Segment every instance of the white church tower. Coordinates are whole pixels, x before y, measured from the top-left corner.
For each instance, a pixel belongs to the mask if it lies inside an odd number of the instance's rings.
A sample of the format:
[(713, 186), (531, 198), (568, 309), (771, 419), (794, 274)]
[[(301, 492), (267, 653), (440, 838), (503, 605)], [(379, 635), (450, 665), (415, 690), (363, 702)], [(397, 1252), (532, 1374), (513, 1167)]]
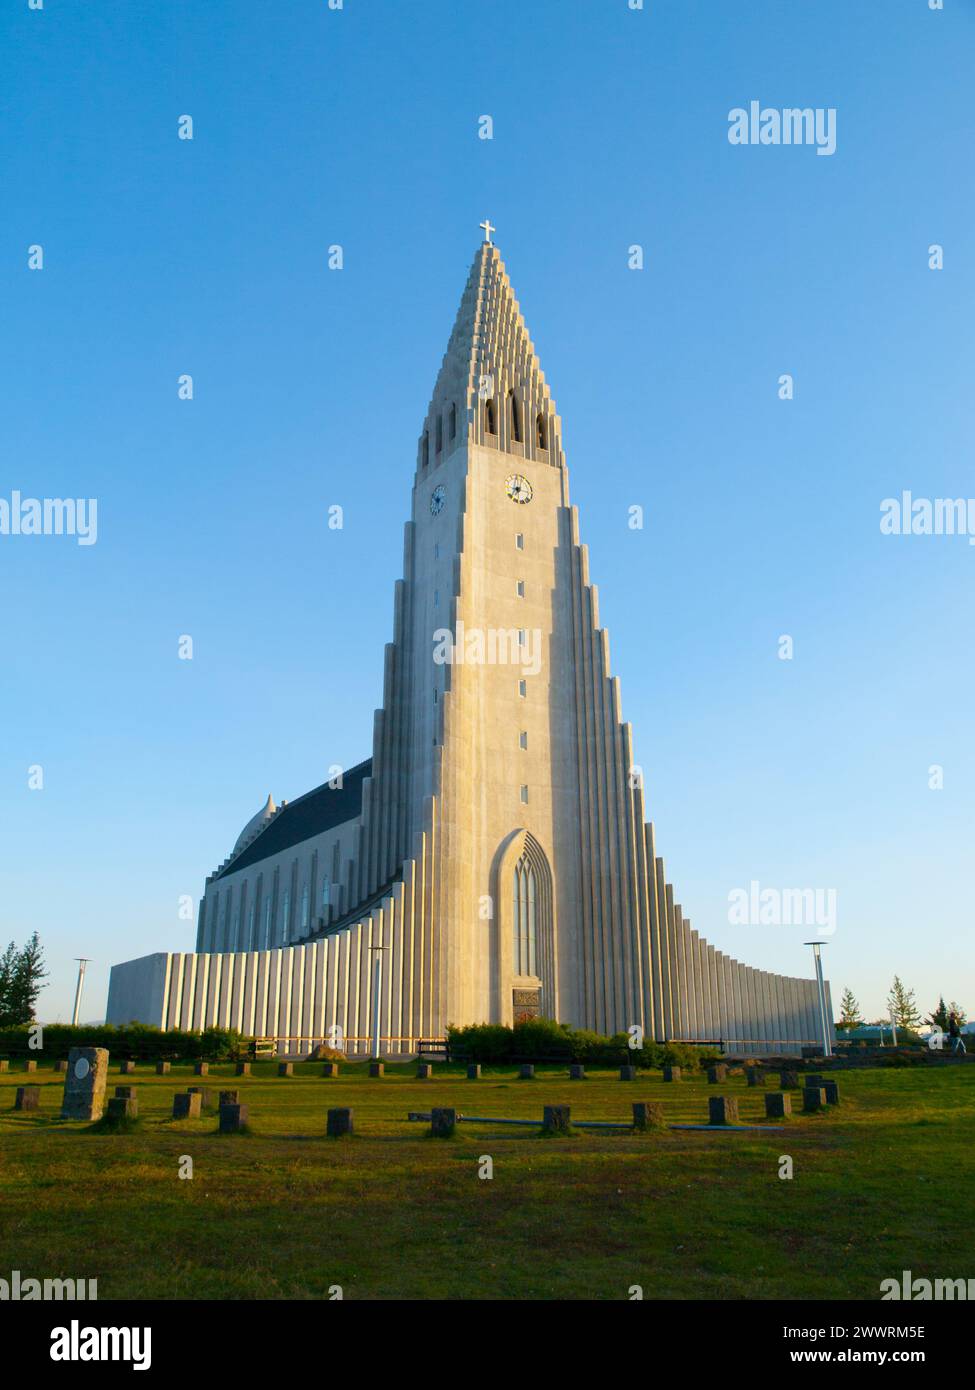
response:
[(371, 1027), (374, 947), (382, 962), (380, 1009), (384, 1052), (409, 1053), (453, 1024), (544, 1016), (610, 1034), (638, 1025), (655, 1039), (721, 1039), (739, 1051), (796, 1050), (833, 1032), (820, 1010), (816, 981), (768, 975), (722, 955), (690, 928), (657, 855), (620, 696), (569, 489), (558, 414), (487, 222), (422, 427), (391, 642), (387, 645), (382, 708), (376, 712), (372, 760), (280, 809), (271, 801), (245, 827), (230, 857), (207, 881), (195, 954), (153, 956), (113, 968), (107, 1019), (190, 1027), (218, 1024), (282, 1039), (282, 1050), (301, 1051), (332, 1035), (347, 1038), (349, 1051), (365, 1051)]

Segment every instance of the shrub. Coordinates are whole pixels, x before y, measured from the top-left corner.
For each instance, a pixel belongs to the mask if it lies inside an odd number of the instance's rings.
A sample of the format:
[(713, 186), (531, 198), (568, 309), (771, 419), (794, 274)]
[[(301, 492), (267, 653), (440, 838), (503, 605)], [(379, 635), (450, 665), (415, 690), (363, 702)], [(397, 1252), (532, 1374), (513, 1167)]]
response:
[(631, 1048), (629, 1034), (622, 1032), (609, 1037), (589, 1030), (575, 1030), (546, 1017), (519, 1022), (512, 1027), (495, 1024), (477, 1024), (460, 1027), (452, 1025), (447, 1029), (450, 1057), (484, 1063), (525, 1062), (573, 1062), (596, 1066), (616, 1066), (628, 1064), (643, 1068), (656, 1068), (671, 1065), (692, 1069), (710, 1064), (716, 1054), (714, 1050), (683, 1043), (662, 1044), (646, 1038), (640, 1048)]
[(138, 1022), (120, 1026), (102, 1025), (93, 1027), (56, 1024), (44, 1025), (41, 1034), (42, 1048), (29, 1048), (27, 1028), (0, 1029), (0, 1054), (8, 1053), (13, 1056), (29, 1056), (41, 1060), (52, 1060), (66, 1056), (72, 1046), (105, 1047), (116, 1060), (176, 1061), (217, 1060), (233, 1059), (246, 1049), (246, 1039), (232, 1029), (210, 1028), (201, 1033), (178, 1030), (162, 1030)]

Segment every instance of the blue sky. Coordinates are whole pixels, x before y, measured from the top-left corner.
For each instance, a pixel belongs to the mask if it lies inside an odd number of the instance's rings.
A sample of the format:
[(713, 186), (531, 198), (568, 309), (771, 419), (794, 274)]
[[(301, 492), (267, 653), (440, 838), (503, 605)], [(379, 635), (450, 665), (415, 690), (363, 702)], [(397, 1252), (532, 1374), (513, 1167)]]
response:
[[(783, 5), (780, 0), (650, 0), (636, 12), (624, 0), (348, 1), (336, 12), (322, 0), (93, 3), (21, 0), (0, 16), (5, 65), (0, 272), (4, 312), (0, 495), (97, 497), (98, 541), (0, 536), (4, 660), (0, 677), (0, 938), (42, 934), (51, 971), (40, 1016), (70, 1016), (76, 954), (91, 956), (84, 1018), (102, 1017), (110, 963), (160, 949), (192, 949), (196, 924), (177, 917), (268, 793), (291, 799), (369, 753), (419, 429), (484, 217), (489, 214), (563, 420), (571, 484), (667, 870), (693, 923), (723, 949), (767, 969), (811, 974), (802, 928), (730, 926), (728, 892), (749, 885), (837, 889), (837, 928), (825, 953), (836, 1000), (847, 983), (873, 1018), (898, 971), (927, 1012), (942, 991), (975, 1012), (972, 954), (974, 548), (962, 537), (880, 535), (880, 501), (908, 487), (918, 497), (973, 497), (971, 76), (975, 7), (969, 0)], [(837, 150), (728, 144), (728, 112), (749, 104), (836, 108)], [(945, 246), (945, 270), (928, 270), (929, 244)], [(193, 374), (194, 401), (177, 400), (179, 374)], [(44, 270), (27, 270), (27, 247), (44, 245)], [(778, 400), (780, 374), (795, 376), (795, 400)], [(179, 635), (193, 635), (194, 660), (177, 660)], [(332, 243), (344, 246), (344, 270), (326, 269)], [(627, 269), (631, 244), (644, 246), (644, 271)], [(792, 662), (777, 659), (779, 635), (795, 639)], [(645, 507), (645, 529), (628, 529), (630, 505)], [(176, 138), (182, 114), (193, 115), (193, 142)], [(43, 766), (44, 790), (28, 790), (28, 767)], [(345, 510), (343, 531), (326, 527), (332, 503)], [(494, 140), (478, 139), (480, 115), (493, 116)], [(930, 765), (944, 767), (944, 789), (928, 789)]]

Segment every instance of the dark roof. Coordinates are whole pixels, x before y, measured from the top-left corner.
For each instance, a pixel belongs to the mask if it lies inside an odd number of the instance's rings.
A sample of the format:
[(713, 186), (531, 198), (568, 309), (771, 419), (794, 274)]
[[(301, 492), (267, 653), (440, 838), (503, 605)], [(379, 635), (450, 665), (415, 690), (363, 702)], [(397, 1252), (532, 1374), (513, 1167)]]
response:
[(213, 878), (217, 879), (284, 851), (290, 847), (357, 817), (361, 810), (363, 780), (371, 775), (372, 763), (370, 759), (343, 773), (342, 787), (333, 789), (327, 782), (282, 807), (255, 839), (237, 856), (229, 861)]

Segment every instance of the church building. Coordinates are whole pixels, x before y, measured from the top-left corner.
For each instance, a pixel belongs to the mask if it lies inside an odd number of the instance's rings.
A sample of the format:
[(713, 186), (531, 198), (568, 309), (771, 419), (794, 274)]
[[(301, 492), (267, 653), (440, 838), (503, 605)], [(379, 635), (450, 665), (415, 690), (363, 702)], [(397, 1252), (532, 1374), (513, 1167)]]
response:
[(638, 1025), (655, 1040), (723, 1040), (731, 1051), (794, 1051), (832, 1036), (831, 1007), (822, 1016), (816, 980), (773, 975), (726, 956), (690, 926), (659, 856), (609, 651), (576, 510), (570, 504), (561, 422), (488, 223), (477, 251), (419, 436), (412, 499), (370, 758), (288, 803), (268, 802), (243, 828), (228, 858), (208, 877), (200, 905), (195, 953), (158, 953), (113, 967), (106, 1020), (198, 1029), (218, 1025), (277, 1040), (278, 1050), (299, 1053), (331, 1038), (353, 1054), (369, 1051), (377, 979), (381, 1048), (384, 1055), (415, 1054), (421, 1041), (442, 1038), (448, 1024), (512, 1021), (540, 1015), (610, 1035)]

